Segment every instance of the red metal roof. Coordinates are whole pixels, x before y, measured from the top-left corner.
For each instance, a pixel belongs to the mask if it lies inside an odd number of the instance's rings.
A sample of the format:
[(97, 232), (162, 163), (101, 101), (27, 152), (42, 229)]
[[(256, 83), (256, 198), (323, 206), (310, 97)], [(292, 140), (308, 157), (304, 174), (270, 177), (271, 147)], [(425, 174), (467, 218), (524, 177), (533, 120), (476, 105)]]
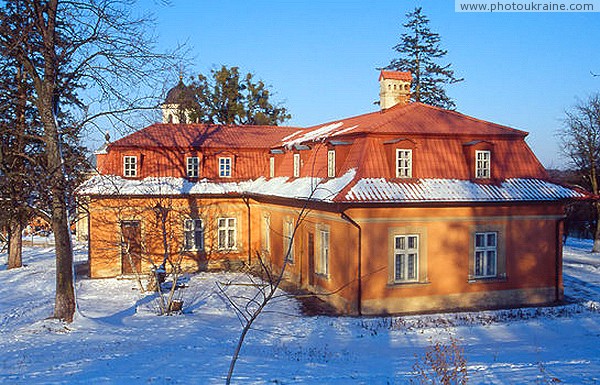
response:
[(409, 82), (413, 81), (412, 80), (412, 76), (411, 72), (392, 71), (388, 71), (382, 70), (380, 73), (379, 82), (382, 78), (389, 79), (401, 80)]
[(314, 141), (321, 141), (327, 139), (340, 138), (356, 134), (387, 134), (410, 135), (453, 136), (461, 135), (482, 138), (492, 136), (516, 136), (525, 137), (527, 132), (478, 119), (456, 112), (420, 103), (410, 103), (406, 105), (397, 105), (388, 109), (347, 118), (311, 127), (282, 141), (279, 145), (288, 145)]
[(299, 128), (275, 126), (237, 126), (194, 124), (172, 124), (156, 123), (110, 144), (109, 147), (146, 147), (150, 148), (157, 147), (182, 148), (269, 148), (286, 136), (299, 131)]

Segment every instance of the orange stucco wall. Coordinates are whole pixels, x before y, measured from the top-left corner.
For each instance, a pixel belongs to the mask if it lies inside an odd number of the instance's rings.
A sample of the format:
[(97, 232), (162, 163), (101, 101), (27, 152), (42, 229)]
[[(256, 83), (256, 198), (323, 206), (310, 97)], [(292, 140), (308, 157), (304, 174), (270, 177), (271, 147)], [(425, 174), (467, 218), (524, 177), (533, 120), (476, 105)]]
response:
[[(562, 295), (562, 274), (560, 263), (562, 205), (558, 204), (515, 205), (509, 206), (349, 208), (343, 212), (361, 228), (360, 249), (359, 253), (359, 230), (333, 206), (314, 207), (304, 212), (294, 237), (293, 262), (286, 264), (286, 276), (289, 281), (315, 292), (345, 313), (378, 314), (521, 305), (551, 302)], [(188, 269), (197, 270), (214, 261), (255, 261), (259, 253), (278, 271), (283, 265), (285, 222), (296, 222), (302, 209), (280, 204), (235, 198), (190, 198), (163, 198), (161, 205), (169, 208), (168, 235), (171, 255), (181, 255)], [(157, 224), (156, 204), (159, 198), (107, 199), (90, 200), (90, 272), (92, 277), (118, 276), (122, 273), (120, 220), (140, 220), (144, 258), (142, 270), (149, 271), (149, 260), (160, 261), (163, 253), (161, 231)], [(419, 283), (393, 283), (393, 236), (405, 234), (419, 234)], [(473, 234), (477, 231), (498, 231), (498, 277), (493, 279), (473, 279)], [(205, 223), (205, 252), (180, 252), (183, 241), (183, 218), (200, 217)], [(219, 216), (236, 218), (236, 250), (224, 251), (216, 249), (216, 220)], [(315, 273), (315, 260), (319, 252), (319, 233), (323, 228), (329, 232), (329, 264), (327, 275)], [(310, 233), (313, 238), (313, 259), (310, 258)]]

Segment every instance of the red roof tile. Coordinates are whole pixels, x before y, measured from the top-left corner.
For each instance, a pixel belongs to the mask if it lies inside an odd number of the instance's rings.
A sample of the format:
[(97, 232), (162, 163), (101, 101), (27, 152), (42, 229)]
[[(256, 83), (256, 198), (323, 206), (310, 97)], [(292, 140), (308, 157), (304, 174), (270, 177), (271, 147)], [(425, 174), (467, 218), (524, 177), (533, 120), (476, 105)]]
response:
[(503, 136), (516, 136), (525, 137), (527, 132), (478, 119), (456, 112), (420, 103), (412, 103), (405, 105), (397, 105), (388, 109), (347, 118), (311, 127), (283, 141), (280, 145), (337, 138), (358, 134), (384, 134), (449, 136), (466, 135), (475, 137)]
[(269, 148), (285, 137), (301, 129), (297, 128), (274, 126), (233, 126), (198, 124), (165, 124), (157, 123), (111, 143), (109, 147), (132, 147), (205, 148), (209, 147), (216, 148)]
[(379, 77), (380, 82), (382, 78), (389, 79), (401, 80), (409, 82), (413, 81), (412, 80), (412, 76), (411, 72), (392, 71), (388, 71), (382, 70)]

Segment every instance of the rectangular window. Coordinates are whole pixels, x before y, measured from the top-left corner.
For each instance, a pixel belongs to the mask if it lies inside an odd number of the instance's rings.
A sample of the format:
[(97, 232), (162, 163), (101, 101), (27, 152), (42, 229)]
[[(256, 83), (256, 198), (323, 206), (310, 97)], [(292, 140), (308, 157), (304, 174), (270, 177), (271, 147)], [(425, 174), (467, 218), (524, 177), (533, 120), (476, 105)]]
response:
[(491, 177), (490, 163), (491, 153), (490, 151), (476, 151), (476, 165), (475, 163), (476, 171), (476, 178), (486, 179)]
[(187, 157), (186, 159), (186, 163), (187, 177), (190, 178), (197, 178), (199, 175), (199, 158), (197, 157)]
[(412, 150), (400, 149), (396, 149), (396, 178), (412, 178)]
[(275, 176), (275, 159), (274, 157), (270, 157), (269, 162), (269, 177), (272, 178)]
[(330, 234), (328, 229), (321, 229), (317, 232), (318, 240), (317, 238), (318, 246), (318, 252), (316, 261), (315, 266), (315, 273), (323, 275), (329, 275), (329, 252), (330, 248), (329, 239)]
[(231, 177), (232, 173), (232, 158), (230, 157), (220, 157), (218, 158), (219, 168), (219, 177)]
[(284, 247), (283, 251), (287, 257), (289, 263), (294, 263), (294, 246), (293, 242), (294, 234), (294, 224), (293, 220), (288, 220), (284, 222), (283, 240)]
[(418, 272), (419, 252), (419, 235), (399, 235), (394, 237), (394, 257), (393, 261), (394, 265), (394, 282), (417, 282), (419, 276)]
[(293, 156), (293, 177), (299, 177), (300, 175), (300, 154), (295, 153)]
[(329, 150), (327, 154), (328, 154), (327, 163), (327, 169), (328, 177), (335, 177), (336, 169), (335, 171), (336, 167), (335, 150)]
[(135, 156), (124, 156), (124, 171), (123, 175), (126, 177), (136, 177), (137, 175), (137, 157)]
[(497, 232), (475, 232), (474, 263), (474, 278), (480, 278), (497, 277), (497, 239), (498, 237)]
[(201, 219), (184, 219), (184, 250), (189, 251), (200, 251), (204, 249), (204, 233), (203, 224)]
[(271, 248), (270, 247), (270, 235), (271, 231), (270, 222), (270, 218), (268, 215), (264, 215), (266, 216), (263, 216), (263, 249), (265, 252), (270, 253)]
[(229, 250), (236, 249), (236, 218), (218, 218), (218, 249), (223, 250)]

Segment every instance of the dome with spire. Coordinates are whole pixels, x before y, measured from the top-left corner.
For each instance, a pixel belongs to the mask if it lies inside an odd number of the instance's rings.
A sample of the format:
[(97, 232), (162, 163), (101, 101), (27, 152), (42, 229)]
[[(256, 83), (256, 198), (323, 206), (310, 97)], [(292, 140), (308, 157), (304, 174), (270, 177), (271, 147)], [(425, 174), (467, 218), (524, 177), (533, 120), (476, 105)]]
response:
[(182, 76), (180, 76), (178, 84), (174, 87), (169, 90), (166, 96), (164, 104), (181, 104), (187, 101), (194, 101), (194, 93), (189, 87), (184, 84)]
[(179, 83), (168, 91), (164, 102), (161, 107), (163, 123), (185, 123), (191, 121), (190, 114), (190, 106), (193, 106), (195, 98), (194, 92), (190, 87), (185, 85), (183, 81), (183, 76), (179, 76)]

